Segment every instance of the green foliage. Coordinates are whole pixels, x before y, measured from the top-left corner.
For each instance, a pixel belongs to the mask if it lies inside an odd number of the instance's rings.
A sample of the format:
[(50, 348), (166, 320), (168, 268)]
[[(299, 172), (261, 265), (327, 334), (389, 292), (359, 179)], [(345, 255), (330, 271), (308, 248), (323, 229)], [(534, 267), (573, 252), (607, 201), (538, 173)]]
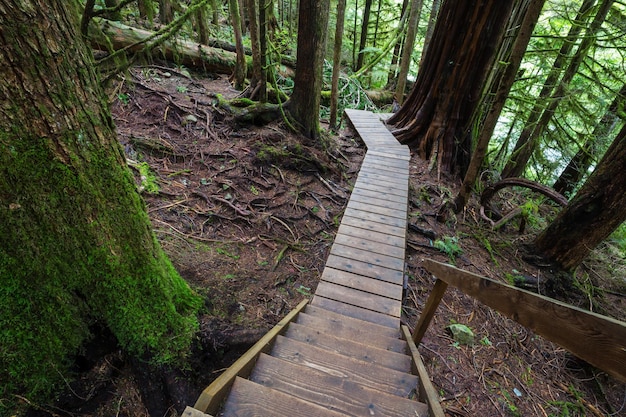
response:
[(447, 255), (452, 263), (454, 263), (457, 257), (464, 253), (458, 243), (458, 237), (445, 236), (441, 239), (436, 239), (433, 244), (434, 247)]
[(140, 191), (145, 191), (150, 194), (158, 194), (159, 190), (159, 186), (157, 181), (157, 177), (146, 162), (142, 162), (137, 165), (137, 168), (140, 174), (141, 178), (141, 182)]

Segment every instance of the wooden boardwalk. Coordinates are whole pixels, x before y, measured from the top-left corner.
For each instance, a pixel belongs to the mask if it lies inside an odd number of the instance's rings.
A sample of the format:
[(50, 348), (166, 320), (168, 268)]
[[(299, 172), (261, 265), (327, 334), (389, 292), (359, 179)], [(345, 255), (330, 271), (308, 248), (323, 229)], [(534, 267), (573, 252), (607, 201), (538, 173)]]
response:
[(346, 114), (367, 147), (367, 152), (313, 299), (302, 303), (269, 333), (203, 392), (194, 406), (185, 411), (186, 416), (204, 416), (208, 414), (227, 416), (444, 416), (408, 330), (400, 321), (404, 277), (407, 218), (409, 150), (406, 146), (400, 145), (376, 115), (367, 111), (346, 110)]

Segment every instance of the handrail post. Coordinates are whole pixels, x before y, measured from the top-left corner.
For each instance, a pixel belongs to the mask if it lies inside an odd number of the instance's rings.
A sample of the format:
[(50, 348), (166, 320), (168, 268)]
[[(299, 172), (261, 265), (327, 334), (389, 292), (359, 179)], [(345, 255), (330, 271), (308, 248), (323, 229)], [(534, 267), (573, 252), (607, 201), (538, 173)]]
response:
[(413, 332), (412, 338), (416, 346), (418, 346), (422, 339), (429, 325), (440, 302), (448, 286), (447, 282), (437, 279), (432, 290)]

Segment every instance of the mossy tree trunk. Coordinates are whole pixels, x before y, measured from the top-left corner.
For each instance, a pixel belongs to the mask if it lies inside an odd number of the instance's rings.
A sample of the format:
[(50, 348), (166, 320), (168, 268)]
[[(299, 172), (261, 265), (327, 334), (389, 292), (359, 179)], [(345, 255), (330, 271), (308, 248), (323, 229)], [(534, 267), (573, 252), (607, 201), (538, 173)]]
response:
[(626, 173), (624, 169), (626, 162), (626, 124), (621, 130), (589, 178), (571, 200), (565, 209), (560, 212), (555, 219), (536, 239), (534, 243), (540, 253), (550, 260), (555, 262), (566, 271), (570, 271), (577, 267), (592, 250), (626, 220)]
[(310, 139), (317, 140), (320, 134), (319, 119), (320, 94), (321, 92), (323, 63), (326, 47), (326, 37), (330, 0), (301, 0), (299, 9), (297, 56), (296, 72), (293, 93), (286, 106), (298, 125), (300, 132)]
[(333, 57), (333, 66), (331, 84), (330, 117), (330, 126), (334, 131), (337, 127), (338, 99), (338, 91), (339, 77), (341, 69), (341, 57), (345, 15), (346, 4), (346, 0), (338, 0), (337, 5), (337, 11)]
[(68, 375), (68, 365), (95, 325), (109, 327), (125, 351), (138, 356), (148, 355), (162, 364), (187, 351), (197, 325), (196, 316), (199, 300), (176, 272), (156, 242), (145, 208), (116, 137), (106, 98), (93, 69), (93, 59), (78, 30), (78, 11), (64, 0), (0, 0), (0, 124), (0, 307), (0, 415), (7, 399), (18, 393), (32, 400), (54, 391)]

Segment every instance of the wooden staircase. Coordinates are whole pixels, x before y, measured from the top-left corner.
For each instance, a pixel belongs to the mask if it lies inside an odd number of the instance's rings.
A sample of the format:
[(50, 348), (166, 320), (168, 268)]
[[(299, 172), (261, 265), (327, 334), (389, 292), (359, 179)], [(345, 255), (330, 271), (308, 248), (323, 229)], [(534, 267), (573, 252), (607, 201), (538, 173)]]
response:
[(346, 110), (346, 114), (364, 142), (368, 149), (320, 281), (310, 305), (306, 299), (250, 350), (203, 392), (194, 406), (184, 411), (187, 416), (205, 416), (209, 414), (224, 416), (443, 416), (437, 395), (430, 382), (408, 329), (400, 323), (405, 263), (405, 247), (407, 216), (409, 149), (399, 144), (376, 115), (367, 111)]

